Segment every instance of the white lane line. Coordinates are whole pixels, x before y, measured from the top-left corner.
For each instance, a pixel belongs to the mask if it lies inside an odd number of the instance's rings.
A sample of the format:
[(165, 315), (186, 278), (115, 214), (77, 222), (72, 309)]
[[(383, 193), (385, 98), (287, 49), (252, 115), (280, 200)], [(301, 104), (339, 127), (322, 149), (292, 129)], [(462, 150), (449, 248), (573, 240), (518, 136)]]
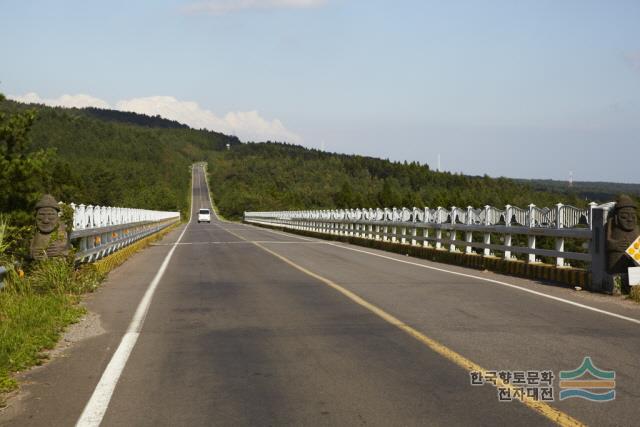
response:
[(300, 239), (304, 241), (313, 242), (324, 241), (324, 240), (308, 238), (299, 236), (293, 233), (282, 232), (268, 228), (258, 226), (251, 224), (242, 224), (249, 228), (254, 229), (257, 231), (266, 231), (275, 234), (287, 237), (292, 237)]
[[(532, 294), (567, 304), (584, 309), (637, 324), (640, 324), (640, 320), (583, 304), (566, 299), (530, 289), (520, 286), (496, 280), (465, 273), (458, 272), (441, 268), (404, 260), (360, 249), (350, 247), (330, 242), (325, 242), (329, 245), (346, 250), (363, 253), (401, 263), (450, 274), (482, 281), (507, 287)], [(254, 227), (280, 234), (291, 236), (293, 233), (285, 233), (261, 227), (253, 226)], [(313, 241), (307, 238), (306, 241)]]
[(330, 242), (327, 242), (328, 245), (352, 251), (366, 254), (390, 260), (423, 268), (459, 276), (478, 280), (511, 288), (560, 302), (602, 314), (638, 324), (640, 324), (640, 320), (579, 303), (566, 299), (547, 294), (527, 288), (496, 280), (464, 273), (449, 270), (404, 260), (364, 250), (349, 247)]
[[(116, 386), (139, 336), (155, 291), (166, 270), (174, 252), (191, 222), (193, 215), (193, 198), (192, 196), (189, 221), (165, 258), (159, 269), (151, 282), (138, 306), (126, 332), (101, 377), (93, 393), (76, 424), (77, 427), (95, 427), (101, 424), (114, 392)], [(193, 173), (192, 175), (192, 187), (193, 185)]]

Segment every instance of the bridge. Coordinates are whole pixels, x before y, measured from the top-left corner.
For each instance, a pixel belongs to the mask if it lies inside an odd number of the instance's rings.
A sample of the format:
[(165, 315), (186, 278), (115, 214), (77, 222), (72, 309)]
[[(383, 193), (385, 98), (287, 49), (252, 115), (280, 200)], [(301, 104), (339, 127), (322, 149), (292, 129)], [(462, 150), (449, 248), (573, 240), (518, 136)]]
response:
[[(425, 247), (425, 243), (468, 254), (475, 249), (555, 257), (558, 268), (568, 259), (585, 260), (594, 254), (589, 248), (594, 221), (591, 211), (533, 215), (529, 218), (547, 218), (551, 238), (581, 238), (588, 243), (583, 252), (568, 252), (559, 244), (550, 253), (531, 245), (530, 235), (543, 235), (527, 226), (525, 215), (507, 209), (501, 220), (488, 210), (385, 212), (248, 213), (246, 225), (215, 218), (208, 225), (193, 220), (200, 207), (212, 208), (203, 166), (194, 167), (191, 222), (180, 226), (112, 272), (100, 290), (85, 300), (91, 315), (71, 347), (43, 367), (24, 374), (21, 396), (0, 415), (2, 425), (383, 425), (551, 425), (637, 425), (640, 377), (638, 366), (640, 307), (601, 294), (580, 292), (535, 281), (421, 259), (378, 249), (315, 237), (322, 234)], [(124, 220), (121, 214), (94, 217), (86, 208), (77, 218), (77, 238), (86, 239), (80, 259), (103, 257), (125, 245), (122, 230), (132, 225), (141, 236), (150, 231), (147, 224), (172, 224), (175, 214)], [(614, 399), (603, 404), (583, 398), (567, 398), (566, 390), (582, 389)], [(525, 233), (528, 245), (520, 247), (507, 238), (492, 247), (491, 232), (509, 236)], [(460, 239), (449, 232), (489, 234), (489, 240)], [(277, 230), (272, 227), (308, 234), (304, 235)], [(592, 374), (581, 383), (585, 369)]]

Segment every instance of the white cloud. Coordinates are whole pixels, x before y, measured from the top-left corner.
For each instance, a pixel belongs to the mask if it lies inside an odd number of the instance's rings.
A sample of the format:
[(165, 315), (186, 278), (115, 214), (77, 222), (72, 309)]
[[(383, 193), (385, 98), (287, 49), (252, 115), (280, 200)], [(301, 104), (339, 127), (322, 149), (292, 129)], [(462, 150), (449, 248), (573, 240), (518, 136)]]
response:
[(9, 96), (9, 98), (25, 103), (30, 103), (43, 104), (51, 106), (58, 106), (72, 108), (72, 107), (79, 108), (91, 107), (106, 108), (110, 108), (107, 102), (98, 98), (83, 94), (71, 95), (63, 95), (58, 98), (49, 98), (51, 99), (40, 98), (38, 94), (31, 92), (21, 96)]
[(182, 101), (170, 96), (157, 96), (137, 98), (119, 101), (112, 106), (104, 100), (83, 94), (73, 95), (66, 95), (53, 99), (42, 99), (35, 93), (28, 93), (22, 96), (9, 96), (10, 99), (26, 103), (38, 103), (52, 106), (75, 107), (79, 108), (94, 107), (127, 111), (154, 116), (158, 115), (167, 119), (174, 120), (188, 125), (194, 128), (203, 128), (215, 131), (238, 136), (242, 141), (284, 141), (294, 143), (300, 143), (302, 138), (285, 127), (281, 121), (277, 119), (269, 120), (262, 117), (257, 111), (229, 112), (223, 116), (219, 116), (209, 110), (201, 108), (196, 102)]
[(309, 8), (318, 7), (326, 4), (327, 0), (209, 0), (207, 1), (200, 1), (191, 3), (185, 7), (185, 11), (195, 13), (202, 12), (216, 14), (223, 14), (231, 12), (252, 9), (273, 9), (296, 8)]

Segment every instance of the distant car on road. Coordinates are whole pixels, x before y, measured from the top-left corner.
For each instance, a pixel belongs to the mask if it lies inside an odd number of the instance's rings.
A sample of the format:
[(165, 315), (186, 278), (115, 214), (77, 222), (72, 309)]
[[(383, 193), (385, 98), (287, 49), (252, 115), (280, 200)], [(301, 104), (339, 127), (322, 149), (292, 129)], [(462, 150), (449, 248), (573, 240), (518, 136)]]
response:
[(200, 209), (198, 215), (198, 223), (203, 222), (211, 223), (211, 217), (210, 210), (208, 209)]

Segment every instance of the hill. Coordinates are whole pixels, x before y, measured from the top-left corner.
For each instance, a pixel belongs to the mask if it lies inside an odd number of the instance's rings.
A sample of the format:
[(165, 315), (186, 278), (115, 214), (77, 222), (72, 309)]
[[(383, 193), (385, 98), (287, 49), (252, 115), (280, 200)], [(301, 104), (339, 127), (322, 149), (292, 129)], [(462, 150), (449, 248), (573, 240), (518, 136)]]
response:
[[(90, 204), (137, 207), (162, 210), (188, 210), (189, 166), (194, 162), (206, 159), (210, 152), (223, 149), (228, 145), (241, 144), (237, 138), (214, 132), (193, 129), (173, 121), (131, 113), (94, 109), (74, 109), (46, 107), (41, 105), (27, 105), (5, 100), (0, 102), (0, 112), (7, 116), (28, 115), (28, 111), (35, 113), (35, 119), (28, 132), (29, 147), (25, 150), (31, 153), (42, 152), (47, 171), (32, 187), (33, 191), (48, 191), (61, 200)], [(0, 203), (0, 212), (11, 212), (26, 206), (4, 206)], [(35, 201), (29, 200), (26, 205)]]
[(210, 157), (212, 188), (218, 206), (224, 215), (234, 218), (240, 217), (245, 210), (325, 209), (331, 208), (393, 206), (421, 207), (454, 206), (515, 205), (523, 207), (531, 203), (543, 206), (548, 206), (561, 202), (583, 207), (588, 202), (572, 194), (537, 189), (529, 184), (508, 179), (472, 176), (432, 171), (428, 165), (415, 162), (394, 162), (370, 157), (329, 153), (293, 145), (277, 143), (236, 144), (231, 150), (212, 153)]
[(600, 202), (606, 202), (614, 200), (617, 195), (621, 193), (625, 193), (636, 197), (640, 197), (640, 184), (601, 182), (580, 182), (582, 181), (573, 182), (570, 187), (568, 181), (546, 180), (531, 180), (519, 179), (517, 181), (530, 186), (537, 190), (546, 191), (554, 191), (568, 195), (573, 195), (582, 199)]
[[(210, 166), (212, 190), (222, 214), (230, 218), (239, 218), (245, 210), (264, 210), (394, 206), (475, 206), (512, 204), (523, 207), (531, 203), (547, 207), (559, 202), (582, 206), (599, 194), (590, 187), (588, 194), (564, 189), (557, 181), (529, 181), (435, 172), (428, 165), (417, 162), (398, 162), (363, 156), (331, 153), (283, 143), (242, 143), (235, 137), (204, 130), (196, 130), (174, 121), (132, 113), (97, 109), (70, 109), (21, 104), (6, 100), (0, 102), (0, 113), (34, 111), (37, 117), (30, 130), (31, 151), (47, 151), (49, 174), (37, 189), (53, 193), (59, 199), (85, 203), (186, 211), (188, 202), (189, 164), (198, 161), (208, 161)], [(8, 206), (0, 206), (0, 211), (12, 211)], [(607, 192), (617, 192), (614, 187), (608, 187)]]

